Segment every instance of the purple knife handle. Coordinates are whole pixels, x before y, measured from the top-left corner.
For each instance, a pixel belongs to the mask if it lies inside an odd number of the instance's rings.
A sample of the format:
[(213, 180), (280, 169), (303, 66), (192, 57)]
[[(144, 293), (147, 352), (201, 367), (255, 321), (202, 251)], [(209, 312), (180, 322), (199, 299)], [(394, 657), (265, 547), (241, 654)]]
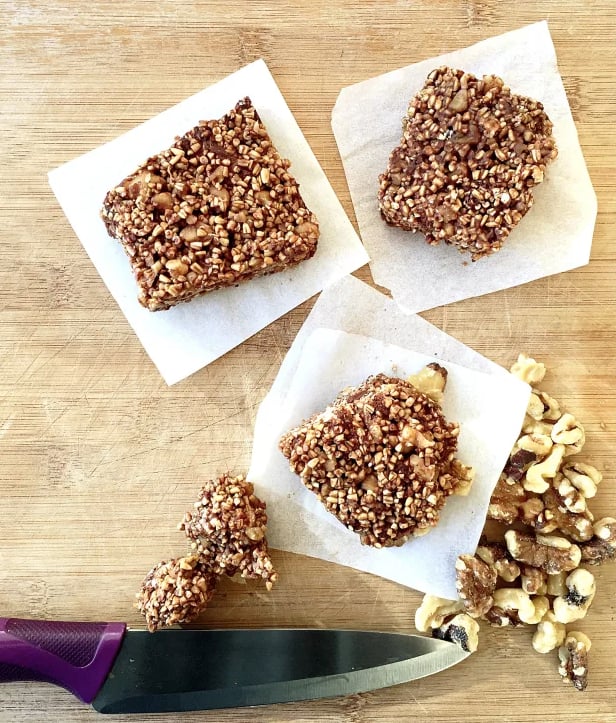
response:
[(87, 704), (93, 700), (106, 678), (121, 644), (126, 627), (124, 623), (69, 622), (34, 620), (14, 618), (0, 618), (0, 682), (23, 680), (49, 682), (65, 688)]

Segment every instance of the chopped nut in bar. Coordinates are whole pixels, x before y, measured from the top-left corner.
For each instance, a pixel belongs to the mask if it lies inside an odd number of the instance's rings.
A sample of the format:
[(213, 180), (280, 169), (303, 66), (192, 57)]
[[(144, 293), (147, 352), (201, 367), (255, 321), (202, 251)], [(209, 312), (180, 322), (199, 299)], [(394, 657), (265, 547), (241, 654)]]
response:
[(317, 414), (282, 436), (279, 445), (293, 470), (333, 515), (349, 529), (358, 533), (363, 544), (379, 547), (401, 545), (412, 536), (426, 533), (438, 523), (440, 511), (450, 494), (466, 494), (472, 479), (472, 470), (455, 458), (459, 428), (458, 424), (445, 419), (439, 404), (405, 380), (380, 374), (368, 378), (360, 387), (343, 390), (325, 411)]
[(148, 629), (151, 633), (163, 627), (193, 621), (201, 614), (214, 594), (218, 579), (217, 575), (210, 570), (209, 566), (200, 561), (198, 554), (162, 562), (153, 567), (144, 579), (141, 589), (137, 596), (136, 608), (145, 616)]
[(180, 525), (203, 561), (217, 574), (232, 576), (238, 573), (245, 578), (262, 578), (265, 582), (267, 589), (271, 589), (277, 578), (269, 552), (266, 538), (267, 516), (265, 503), (255, 495), (253, 485), (242, 476), (232, 477), (226, 473), (217, 480), (210, 480), (203, 486), (193, 511), (186, 513)]
[(139, 288), (138, 301), (150, 311), (163, 310), (212, 290), (237, 284), (257, 276), (281, 271), (312, 257), (316, 250), (319, 234), (318, 222), (301, 197), (298, 184), (289, 171), (290, 162), (280, 156), (250, 99), (245, 98), (219, 120), (204, 121), (175, 141), (171, 147), (150, 158), (106, 195), (101, 214), (109, 234), (120, 241), (127, 254)]
[(381, 215), (388, 224), (407, 230), (423, 232), (429, 245), (443, 241), (470, 255), (473, 261), (498, 251), (512, 230), (521, 220), (533, 204), (533, 188), (543, 180), (547, 166), (558, 154), (552, 134), (552, 124), (540, 102), (513, 93), (498, 76), (490, 75), (477, 78), (461, 70), (441, 66), (430, 73), (424, 86), (411, 101), (404, 119), (401, 143), (391, 153), (387, 170), (381, 176), (378, 196)]

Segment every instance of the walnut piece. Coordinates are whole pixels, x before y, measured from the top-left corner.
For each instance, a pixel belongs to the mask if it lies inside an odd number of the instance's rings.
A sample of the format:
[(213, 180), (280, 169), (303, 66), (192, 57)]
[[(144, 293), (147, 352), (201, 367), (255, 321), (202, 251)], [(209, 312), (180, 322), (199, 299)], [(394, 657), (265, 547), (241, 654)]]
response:
[(565, 452), (565, 446), (561, 444), (554, 444), (551, 449), (547, 457), (541, 461), (530, 465), (522, 482), (524, 489), (529, 492), (542, 493), (549, 489), (550, 483), (548, 480), (555, 477), (561, 465)]
[(527, 499), (527, 494), (522, 486), (519, 482), (510, 482), (501, 475), (496, 485), (491, 497), (488, 508), (488, 518), (497, 521), (510, 525), (517, 520), (520, 514), (520, 507)]
[(263, 578), (269, 591), (278, 578), (270, 557), (266, 538), (267, 518), (265, 503), (255, 495), (253, 485), (242, 476), (231, 477), (228, 473), (216, 480), (210, 480), (204, 485), (194, 506), (194, 511), (186, 513), (180, 525), (203, 561), (217, 574), (232, 576), (238, 573), (244, 578)]
[(587, 688), (588, 664), (588, 656), (591, 646), (591, 641), (585, 634), (578, 631), (572, 631), (568, 633), (563, 645), (559, 649), (559, 672), (564, 681), (570, 681), (577, 690), (583, 691)]
[(586, 614), (595, 596), (596, 588), (594, 575), (584, 568), (576, 568), (565, 580), (567, 592), (561, 596), (556, 597), (553, 602), (554, 617), (560, 622), (566, 624), (582, 619)]
[(528, 565), (523, 565), (521, 572), (521, 586), (524, 591), (530, 595), (545, 595), (547, 592), (547, 575), (542, 569)]
[(535, 606), (529, 595), (519, 588), (500, 588), (494, 591), (493, 598), (494, 604), (485, 616), (490, 624), (501, 627), (508, 626), (516, 626), (531, 622), (536, 616)]
[(594, 536), (587, 542), (581, 545), (582, 555), (582, 562), (594, 565), (597, 565), (609, 560), (616, 558), (616, 518), (610, 517), (606, 517), (594, 522), (593, 529)]
[(447, 380), (447, 370), (437, 363), (430, 363), (421, 370), (417, 374), (407, 377), (407, 381), (420, 391), (438, 403), (442, 403)]
[(548, 611), (543, 617), (537, 625), (537, 628), (532, 640), (532, 645), (535, 650), (540, 653), (545, 654), (555, 649), (564, 643), (566, 632), (565, 625), (555, 619), (553, 612)]
[(497, 573), (494, 567), (478, 558), (470, 555), (460, 555), (455, 563), (456, 575), (456, 587), (460, 598), (464, 603), (467, 613), (473, 617), (482, 617), (492, 606), (494, 601), (492, 595), (495, 589), (497, 580)]
[(432, 629), (432, 637), (448, 641), (457, 644), (465, 651), (471, 653), (476, 651), (478, 646), (479, 623), (469, 615), (465, 613), (460, 613), (444, 621), (439, 627)]
[(493, 567), (499, 577), (508, 582), (512, 582), (520, 576), (520, 568), (518, 564), (512, 560), (505, 545), (498, 542), (489, 542), (485, 536), (482, 536), (476, 551), (476, 556)]
[(567, 508), (571, 505), (558, 489), (551, 487), (542, 496), (544, 508), (536, 518), (532, 521), (532, 525), (536, 531), (544, 534), (556, 531), (560, 531), (576, 542), (584, 542), (591, 539), (593, 535), (593, 520), (592, 516), (586, 507), (582, 513), (574, 512)]
[(520, 353), (516, 362), (511, 366), (510, 371), (516, 377), (529, 384), (535, 384), (543, 381), (546, 373), (546, 368), (544, 364), (537, 361), (524, 353)]
[(579, 565), (581, 557), (581, 551), (579, 547), (563, 537), (544, 535), (533, 535), (514, 530), (508, 530), (505, 534), (505, 539), (509, 553), (515, 560), (541, 569), (550, 575), (563, 571), (573, 570)]
[(464, 610), (464, 606), (461, 600), (454, 601), (427, 594), (425, 594), (421, 604), (417, 609), (415, 615), (415, 626), (418, 631), (423, 632), (427, 632), (433, 629), (441, 627), (446, 619)]
[(447, 421), (437, 403), (405, 380), (380, 374), (370, 377), (358, 387), (343, 390), (326, 410), (313, 416), (281, 437), (279, 447), (302, 482), (342, 524), (359, 535), (362, 544), (378, 547), (401, 545), (412, 536), (425, 533), (437, 524), (441, 509), (450, 495), (467, 491), (472, 475), (470, 469), (455, 459), (459, 427), (457, 423)]
[(596, 494), (598, 485), (602, 480), (602, 473), (592, 465), (580, 462), (574, 462), (568, 461), (563, 466), (561, 470), (563, 474), (580, 493), (586, 499), (593, 498)]
[(136, 608), (144, 615), (150, 632), (175, 624), (191, 622), (201, 614), (214, 594), (218, 578), (210, 569), (208, 565), (201, 562), (198, 555), (189, 556), (159, 563), (151, 569), (143, 581), (141, 589), (137, 596)]

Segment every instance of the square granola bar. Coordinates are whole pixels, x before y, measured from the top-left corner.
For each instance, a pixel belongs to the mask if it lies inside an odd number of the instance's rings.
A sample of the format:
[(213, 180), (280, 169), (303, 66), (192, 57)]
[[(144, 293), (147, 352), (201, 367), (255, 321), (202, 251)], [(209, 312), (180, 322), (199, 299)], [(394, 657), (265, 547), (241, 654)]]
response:
[(445, 420), (439, 404), (408, 381), (379, 374), (368, 378), (361, 386), (343, 390), (324, 412), (316, 414), (282, 436), (279, 445), (291, 468), (306, 486), (342, 524), (359, 535), (362, 544), (378, 547), (399, 546), (411, 537), (425, 533), (437, 524), (441, 509), (450, 495), (467, 493), (474, 473), (456, 458), (459, 424)]
[(150, 158), (106, 195), (101, 214), (109, 234), (121, 242), (129, 258), (138, 286), (140, 304), (152, 311), (163, 310), (212, 290), (237, 284), (257, 276), (281, 271), (313, 256), (317, 247), (319, 232), (318, 222), (301, 197), (298, 184), (289, 171), (290, 161), (280, 156), (250, 99), (246, 97), (219, 120), (203, 121), (175, 141), (171, 147)]
[(474, 261), (498, 251), (510, 233), (533, 205), (533, 188), (543, 180), (547, 165), (558, 155), (552, 132), (552, 124), (540, 102), (511, 92), (500, 78), (492, 75), (478, 78), (461, 70), (441, 67), (430, 73), (423, 88), (411, 101), (403, 121), (403, 134), (400, 143), (391, 153), (386, 171), (380, 176), (378, 198), (381, 215), (388, 224), (410, 231), (424, 233), (428, 243), (434, 245), (442, 241), (471, 256)]

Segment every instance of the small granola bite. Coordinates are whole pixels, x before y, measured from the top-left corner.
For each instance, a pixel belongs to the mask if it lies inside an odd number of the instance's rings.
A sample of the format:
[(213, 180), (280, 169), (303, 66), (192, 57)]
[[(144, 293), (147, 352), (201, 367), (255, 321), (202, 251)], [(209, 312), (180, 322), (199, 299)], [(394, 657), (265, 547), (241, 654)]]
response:
[(473, 261), (498, 251), (512, 230), (521, 220), (533, 204), (533, 188), (543, 180), (547, 165), (558, 155), (552, 132), (552, 125), (540, 102), (512, 93), (500, 77), (490, 75), (478, 78), (461, 70), (441, 66), (430, 73), (424, 86), (411, 101), (403, 122), (403, 135), (399, 146), (391, 153), (387, 170), (380, 176), (378, 198), (381, 215), (388, 224), (424, 234), (428, 243), (434, 245), (443, 241), (470, 255)]
[(280, 156), (250, 99), (245, 98), (219, 120), (204, 121), (175, 141), (171, 147), (150, 158), (109, 192), (104, 199), (101, 215), (110, 236), (119, 240), (127, 254), (139, 288), (138, 301), (150, 311), (163, 310), (212, 290), (237, 284), (257, 276), (281, 271), (312, 257), (316, 251), (319, 234), (318, 222), (301, 197), (298, 183), (289, 172), (290, 162)]
[(467, 494), (474, 472), (455, 458), (459, 428), (458, 424), (445, 419), (439, 404), (408, 382), (398, 378), (379, 374), (369, 377), (361, 386), (342, 391), (325, 411), (317, 414), (282, 436), (279, 445), (293, 470), (333, 515), (349, 529), (359, 534), (362, 544), (378, 547), (401, 545), (412, 536), (426, 533), (438, 523), (440, 511), (450, 494)]
[(208, 565), (215, 574), (232, 576), (238, 573), (244, 578), (264, 580), (269, 591), (278, 577), (269, 554), (266, 537), (267, 517), (265, 503), (255, 495), (253, 485), (241, 475), (236, 477), (224, 474), (217, 480), (209, 480), (203, 487), (192, 512), (187, 512), (180, 524), (203, 563)]
[(201, 614), (214, 594), (218, 578), (207, 565), (202, 563), (197, 555), (189, 556), (162, 562), (153, 567), (144, 579), (141, 589), (137, 596), (136, 607), (146, 620), (148, 631), (153, 632), (164, 627), (193, 621)]

